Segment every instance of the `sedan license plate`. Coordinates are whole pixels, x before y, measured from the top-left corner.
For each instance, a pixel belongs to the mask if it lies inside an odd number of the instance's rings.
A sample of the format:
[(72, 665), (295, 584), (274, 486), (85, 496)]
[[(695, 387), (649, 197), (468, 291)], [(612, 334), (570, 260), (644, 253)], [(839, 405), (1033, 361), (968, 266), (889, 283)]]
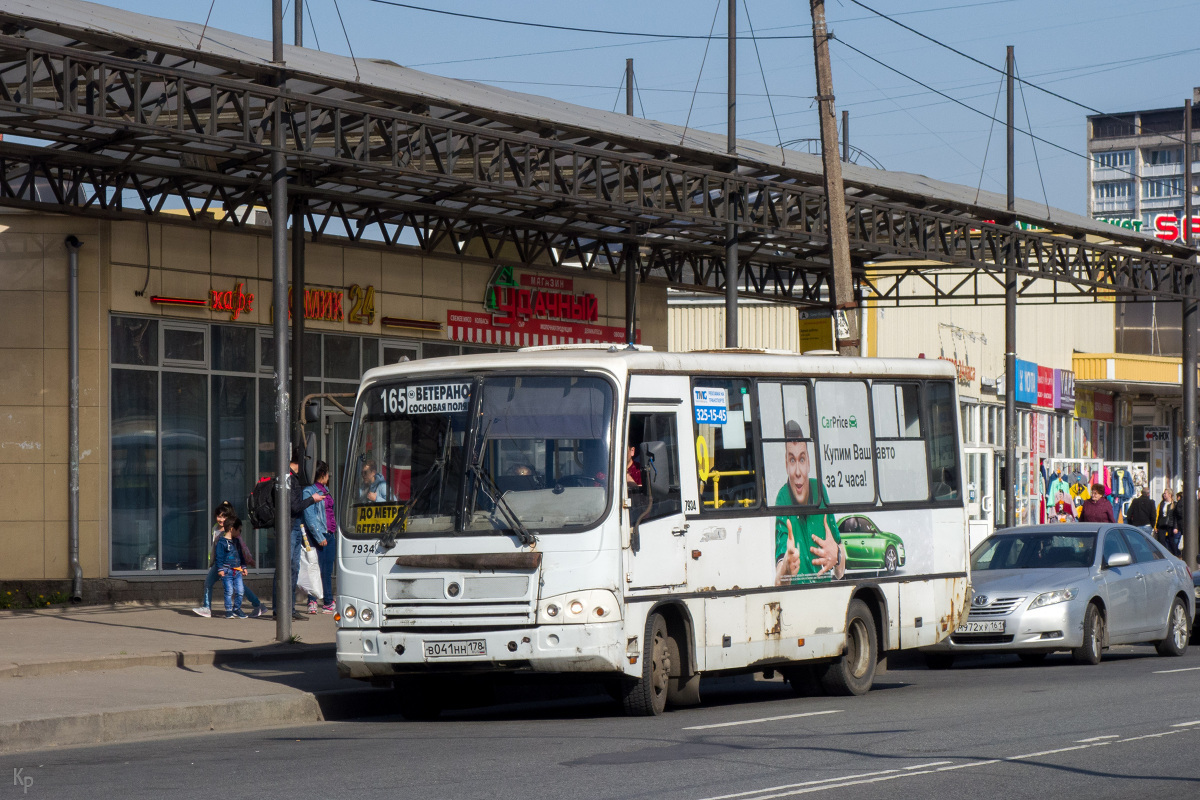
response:
[(959, 625), (955, 630), (955, 634), (1005, 633), (1005, 620), (990, 620), (988, 621), (969, 621)]
[(486, 640), (478, 639), (474, 640), (442, 641), (423, 641), (424, 652), (426, 659), (463, 657), (487, 655)]

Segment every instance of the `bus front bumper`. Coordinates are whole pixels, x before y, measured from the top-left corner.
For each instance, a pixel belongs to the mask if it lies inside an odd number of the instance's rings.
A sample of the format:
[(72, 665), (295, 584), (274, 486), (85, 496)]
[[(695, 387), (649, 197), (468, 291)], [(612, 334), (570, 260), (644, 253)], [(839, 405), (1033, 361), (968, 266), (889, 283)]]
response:
[(632, 669), (640, 674), (640, 665), (628, 667), (621, 622), (532, 627), (497, 631), (441, 631), (437, 632), (360, 629), (338, 629), (336, 637), (338, 671), (344, 678), (368, 679), (423, 672), (509, 671), (619, 673)]

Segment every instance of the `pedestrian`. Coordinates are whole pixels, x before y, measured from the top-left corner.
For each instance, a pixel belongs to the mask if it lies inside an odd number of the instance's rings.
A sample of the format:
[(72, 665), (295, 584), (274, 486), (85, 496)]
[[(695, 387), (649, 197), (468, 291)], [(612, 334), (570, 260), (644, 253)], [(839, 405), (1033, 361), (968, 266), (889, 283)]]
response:
[[(319, 493), (310, 493), (306, 496), (298, 474), (299, 466), (305, 455), (303, 447), (295, 447), (289, 463), (289, 473), (287, 477), (289, 500), (289, 513), (291, 521), (290, 538), (290, 581), (282, 597), (295, 618), (303, 618), (298, 615), (295, 608), (295, 593), (302, 548), (302, 533), (301, 528), (304, 512), (307, 508), (324, 500), (324, 495)], [(278, 603), (280, 596), (273, 582), (273, 593), (276, 599), (275, 614), (281, 613)]]
[[(305, 491), (316, 491), (322, 493), (327, 499), (321, 504), (312, 506), (305, 511), (306, 518), (305, 523), (310, 535), (319, 530), (324, 542), (318, 542), (312, 537), (318, 552), (318, 561), (322, 582), (322, 596), (320, 600), (321, 612), (331, 614), (335, 612), (332, 584), (333, 572), (337, 551), (337, 527), (333, 496), (328, 488), (331, 476), (328, 465), (323, 461), (317, 461), (314, 472), (314, 485)], [(312, 603), (310, 602), (309, 613), (316, 613)]]
[(1178, 528), (1179, 522), (1178, 517), (1179, 511), (1174, 500), (1174, 496), (1169, 488), (1164, 490), (1160, 504), (1158, 505), (1155, 526), (1156, 535), (1160, 542), (1172, 552), (1178, 555), (1177, 537), (1180, 533)]
[[(205, 579), (201, 606), (193, 608), (193, 612), (202, 617), (211, 617), (211, 597), (212, 589), (218, 578), (218, 569), (214, 556), (215, 547), (217, 542), (224, 534), (224, 524), (226, 517), (235, 515), (235, 511), (230, 501), (224, 501), (214, 510), (214, 524), (211, 532), (208, 553), (209, 569)], [(249, 616), (258, 617), (262, 615), (264, 610), (261, 601), (249, 586), (244, 586), (244, 597), (252, 604), (253, 609)]]
[(1156, 516), (1156, 510), (1155, 505), (1149, 496), (1149, 491), (1147, 487), (1142, 487), (1140, 494), (1130, 502), (1125, 522), (1130, 525), (1141, 528), (1149, 532), (1153, 532)]
[(224, 585), (225, 615), (227, 619), (246, 619), (247, 615), (242, 608), (244, 589), (244, 577), (248, 566), (253, 566), (254, 562), (241, 538), (241, 520), (234, 514), (230, 513), (225, 517), (222, 537), (217, 540), (214, 546), (214, 562)]
[[(323, 501), (308, 506), (304, 512), (304, 525), (311, 545), (317, 549), (318, 563), (322, 576), (322, 583), (325, 583), (324, 578), (325, 570), (323, 554), (326, 549), (333, 553), (332, 548), (327, 548), (328, 542), (327, 535), (328, 525), (325, 507), (328, 503)], [(322, 496), (328, 499), (328, 495), (324, 490), (324, 484), (328, 482), (328, 467), (322, 460), (316, 464), (314, 483), (304, 489), (304, 499), (314, 496)], [(309, 614), (316, 614), (318, 610), (318, 598), (310, 592), (307, 597)]]
[(1080, 517), (1081, 522), (1115, 522), (1114, 512), (1111, 503), (1105, 498), (1103, 485), (1095, 484), (1091, 488), (1091, 497), (1083, 501)]

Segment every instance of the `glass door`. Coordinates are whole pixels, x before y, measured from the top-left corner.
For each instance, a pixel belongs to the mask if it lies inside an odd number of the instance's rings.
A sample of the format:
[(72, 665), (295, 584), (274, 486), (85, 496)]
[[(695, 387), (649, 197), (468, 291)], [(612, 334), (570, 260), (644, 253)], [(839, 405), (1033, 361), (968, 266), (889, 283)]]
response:
[(996, 504), (995, 457), (992, 448), (965, 448), (966, 468), (966, 484), (969, 521), (969, 541), (972, 549), (994, 531)]

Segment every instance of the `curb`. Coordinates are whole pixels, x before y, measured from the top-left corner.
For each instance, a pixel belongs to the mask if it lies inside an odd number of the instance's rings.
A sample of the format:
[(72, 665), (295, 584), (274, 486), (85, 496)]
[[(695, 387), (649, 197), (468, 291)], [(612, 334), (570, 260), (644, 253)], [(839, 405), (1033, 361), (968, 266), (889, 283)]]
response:
[(42, 677), (60, 675), (78, 671), (95, 671), (141, 667), (176, 667), (201, 666), (245, 662), (265, 662), (322, 658), (333, 658), (336, 652), (335, 643), (283, 645), (224, 650), (196, 651), (166, 651), (157, 654), (100, 656), (88, 659), (72, 659), (0, 666), (0, 678)]
[(177, 706), (154, 706), (31, 719), (0, 724), (0, 755), (58, 747), (125, 743), (175, 736), (195, 735), (211, 732), (241, 731), (302, 725), (393, 713), (390, 702), (380, 702), (384, 691), (366, 688), (310, 693), (277, 694)]

